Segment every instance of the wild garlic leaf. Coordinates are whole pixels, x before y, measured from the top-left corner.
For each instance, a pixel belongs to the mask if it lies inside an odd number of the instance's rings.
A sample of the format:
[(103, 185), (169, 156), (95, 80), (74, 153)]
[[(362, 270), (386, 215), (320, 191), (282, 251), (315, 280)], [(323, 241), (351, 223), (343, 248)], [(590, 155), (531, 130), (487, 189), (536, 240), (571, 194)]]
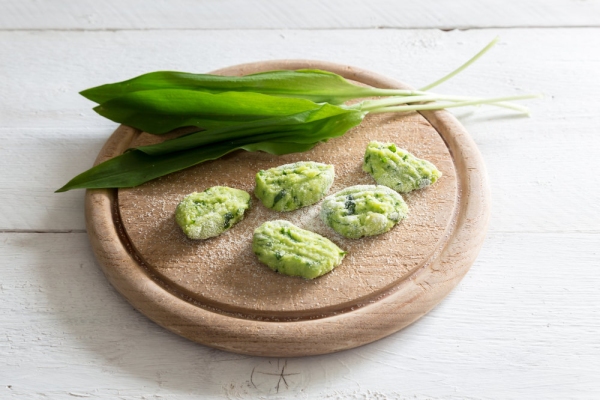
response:
[(306, 151), (315, 145), (282, 144), (275, 142), (267, 142), (265, 143), (250, 143), (238, 146), (227, 144), (221, 144), (208, 147), (152, 156), (137, 150), (130, 151), (106, 161), (82, 173), (74, 178), (55, 192), (63, 192), (75, 189), (122, 188), (134, 187), (151, 180), (195, 165), (203, 162), (219, 158), (235, 150), (242, 149), (249, 151), (264, 151), (274, 154), (286, 154), (289, 149), (293, 152)]
[(341, 104), (351, 99), (375, 96), (385, 96), (407, 94), (412, 91), (389, 89), (381, 89), (359, 86), (348, 81), (339, 75), (330, 72), (314, 69), (304, 69), (300, 70), (282, 70), (259, 73), (238, 77), (223, 76), (208, 74), (196, 74), (172, 71), (158, 71), (144, 74), (126, 81), (103, 85), (82, 91), (80, 94), (96, 103), (101, 104), (130, 93), (152, 90), (165, 89), (177, 89), (217, 93), (232, 91), (241, 92), (252, 92), (277, 96), (307, 99), (318, 103), (325, 102), (332, 104)]
[[(277, 155), (308, 151), (320, 142), (341, 135), (362, 121), (364, 114), (355, 110), (347, 110), (333, 106), (328, 106), (338, 108), (340, 112), (329, 115), (317, 112), (299, 116), (296, 124), (276, 125), (276, 121), (272, 121), (272, 128), (270, 132), (257, 131), (251, 135), (243, 128), (228, 133), (237, 132), (238, 136), (232, 139), (198, 146), (188, 143), (187, 139), (192, 135), (166, 141), (160, 144), (133, 149), (100, 164), (77, 176), (56, 192), (62, 192), (74, 189), (115, 188), (134, 187), (153, 179), (184, 169), (203, 162), (219, 158), (226, 154), (239, 149), (250, 151), (263, 151)], [(175, 144), (182, 140), (185, 145), (181, 147)], [(211, 130), (200, 133), (211, 135)]]
[(235, 144), (240, 139), (244, 140), (250, 136), (256, 141), (272, 140), (276, 137), (291, 143), (315, 143), (342, 135), (349, 129), (359, 124), (364, 117), (365, 113), (327, 104), (321, 104), (316, 109), (286, 116), (254, 121), (227, 127), (197, 132), (156, 144), (138, 147), (137, 149), (150, 155), (164, 154), (191, 148), (210, 145), (217, 142), (228, 141)]
[(163, 134), (180, 127), (194, 126), (199, 128), (208, 129), (235, 125), (245, 122), (299, 113), (320, 107), (310, 100), (291, 98), (283, 98), (248, 92), (227, 92), (216, 94), (197, 91), (176, 89), (160, 89), (134, 92), (113, 99), (94, 108), (97, 113), (113, 121), (134, 127), (152, 134)]

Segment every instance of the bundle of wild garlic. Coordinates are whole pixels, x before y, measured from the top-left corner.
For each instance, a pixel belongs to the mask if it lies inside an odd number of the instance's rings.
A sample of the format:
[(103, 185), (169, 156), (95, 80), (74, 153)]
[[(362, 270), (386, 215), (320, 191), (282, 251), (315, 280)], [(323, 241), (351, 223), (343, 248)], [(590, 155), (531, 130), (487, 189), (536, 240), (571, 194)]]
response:
[[(80, 188), (110, 188), (133, 187), (158, 177), (210, 160), (216, 159), (235, 150), (263, 151), (278, 155), (306, 151), (323, 141), (340, 136), (361, 123), (368, 113), (420, 111), (484, 104), (494, 105), (527, 114), (527, 108), (507, 101), (532, 98), (538, 95), (529, 95), (493, 98), (479, 98), (436, 94), (428, 91), (461, 72), (491, 48), (499, 39), (495, 39), (467, 62), (446, 76), (418, 90), (382, 89), (355, 85), (336, 74), (319, 70), (273, 71), (238, 77), (163, 71), (148, 73), (127, 81), (99, 86), (80, 92), (83, 96), (99, 104), (94, 110), (101, 115), (116, 122), (131, 126), (149, 133), (160, 135), (179, 128), (192, 126), (198, 128), (197, 132), (149, 146), (137, 147), (92, 168), (75, 177), (57, 192)], [(367, 100), (346, 106), (345, 101), (368, 97), (385, 97), (377, 100)]]

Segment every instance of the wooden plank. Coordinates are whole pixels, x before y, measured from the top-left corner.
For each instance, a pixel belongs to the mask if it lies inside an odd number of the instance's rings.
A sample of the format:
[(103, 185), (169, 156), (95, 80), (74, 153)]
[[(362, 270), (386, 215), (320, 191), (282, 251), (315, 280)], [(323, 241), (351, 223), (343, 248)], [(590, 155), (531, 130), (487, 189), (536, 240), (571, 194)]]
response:
[[(461, 284), (438, 307), (410, 327), (381, 341), (353, 350), (320, 357), (277, 359), (238, 356), (194, 344), (162, 329), (137, 313), (110, 287), (94, 261), (86, 234), (4, 234), (0, 234), (0, 264), (5, 266), (0, 291), (4, 300), (0, 304), (0, 392), (3, 399), (33, 398), (149, 398), (192, 399), (201, 395), (213, 398), (253, 398), (275, 394), (305, 398), (399, 398), (542, 398), (546, 399), (585, 398), (600, 391), (597, 372), (600, 368), (599, 275), (591, 266), (600, 264), (600, 253), (589, 250), (597, 246), (598, 235), (578, 233), (561, 234), (491, 233), (477, 262)], [(279, 378), (282, 371), (287, 374), (285, 383)]]
[(451, 2), (441, 2), (434, 0), (412, 1), (376, 0), (366, 2), (358, 0), (306, 1), (281, 0), (276, 2), (263, 0), (211, 0), (199, 2), (191, 0), (178, 0), (148, 4), (141, 0), (110, 0), (99, 2), (91, 0), (72, 1), (58, 0), (40, 2), (35, 0), (5, 0), (0, 18), (0, 29), (56, 29), (79, 30), (154, 29), (307, 29), (392, 28), (396, 29), (417, 28), (461, 29), (511, 27), (600, 26), (600, 1), (539, 0), (523, 1), (514, 0), (499, 2), (493, 1), (459, 0)]
[[(205, 72), (229, 65), (266, 59), (303, 58), (321, 59), (366, 68), (418, 87), (438, 78), (467, 59), (498, 33), (503, 37), (499, 45), (460, 76), (440, 87), (439, 92), (489, 96), (542, 92), (547, 98), (530, 102), (532, 118), (523, 118), (490, 108), (454, 111), (477, 142), (488, 166), (493, 196), (491, 231), (598, 231), (600, 224), (599, 186), (590, 184), (589, 171), (599, 170), (600, 162), (597, 153), (600, 143), (596, 127), (600, 125), (600, 99), (594, 94), (600, 92), (600, 53), (590, 50), (600, 48), (599, 29), (571, 29), (568, 34), (558, 29), (486, 31), (393, 31), (389, 30), (331, 31), (324, 42), (322, 32), (300, 31), (224, 32), (208, 31), (114, 32), (0, 32), (0, 59), (11, 61), (0, 63), (0, 86), (4, 89), (0, 104), (0, 170), (10, 172), (0, 175), (0, 229), (61, 230), (83, 230), (83, 195), (80, 191), (57, 195), (52, 192), (73, 176), (90, 166), (101, 146), (117, 125), (95, 115), (91, 109), (92, 103), (77, 95), (78, 91), (91, 86), (125, 79), (151, 70), (166, 69)], [(574, 195), (578, 206), (573, 206)]]

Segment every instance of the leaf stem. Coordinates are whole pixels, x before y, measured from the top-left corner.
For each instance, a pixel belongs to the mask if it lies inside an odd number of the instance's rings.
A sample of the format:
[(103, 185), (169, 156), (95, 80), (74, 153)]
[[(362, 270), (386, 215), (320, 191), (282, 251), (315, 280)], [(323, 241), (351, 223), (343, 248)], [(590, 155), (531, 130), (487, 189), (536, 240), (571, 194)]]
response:
[[(514, 96), (493, 98), (481, 99), (474, 99), (463, 101), (458, 101), (451, 103), (441, 103), (437, 102), (424, 104), (404, 105), (383, 107), (372, 109), (368, 112), (372, 113), (395, 112), (401, 112), (425, 110), (434, 110), (455, 107), (459, 107), (484, 104), (490, 104), (495, 105), (502, 104), (502, 106), (507, 106), (505, 102), (509, 101), (527, 99), (540, 97), (540, 95), (522, 95), (520, 96)], [(516, 109), (526, 114), (530, 114), (527, 108), (509, 104), (510, 108)]]
[[(457, 102), (473, 101), (484, 100), (481, 98), (462, 96), (446, 95), (424, 92), (427, 95), (417, 96), (403, 96), (374, 100), (366, 100), (350, 107), (369, 112), (385, 107), (386, 107), (419, 102), (427, 102), (443, 100)], [(492, 105), (525, 113), (529, 113), (526, 107), (520, 105), (504, 102), (493, 102)], [(513, 98), (516, 100), (526, 98), (541, 97), (538, 95), (526, 95), (526, 97)]]
[(368, 97), (364, 95), (366, 94), (369, 96), (415, 96), (427, 94), (427, 92), (419, 90), (394, 89), (376, 88), (369, 88), (368, 92), (363, 92), (358, 96), (353, 98)]
[(490, 49), (499, 41), (499, 37), (496, 37), (486, 46), (479, 52), (465, 63), (458, 68), (453, 71), (440, 79), (428, 85), (427, 85), (420, 89), (422, 91), (426, 91), (441, 84), (450, 79), (461, 72), (472, 64), (482, 56)]

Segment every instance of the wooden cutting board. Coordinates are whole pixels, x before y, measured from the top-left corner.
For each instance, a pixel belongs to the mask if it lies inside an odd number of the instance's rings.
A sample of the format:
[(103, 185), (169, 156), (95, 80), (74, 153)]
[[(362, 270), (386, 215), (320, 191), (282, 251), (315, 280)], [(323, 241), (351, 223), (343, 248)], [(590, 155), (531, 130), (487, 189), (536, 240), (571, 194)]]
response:
[[(282, 156), (239, 151), (213, 161), (157, 179), (135, 188), (116, 190), (89, 190), (85, 196), (88, 233), (97, 258), (110, 282), (134, 307), (157, 323), (178, 334), (205, 345), (239, 353), (267, 356), (298, 356), (328, 353), (355, 347), (384, 337), (405, 327), (432, 309), (465, 275), (482, 245), (489, 216), (489, 190), (483, 162), (475, 144), (457, 120), (445, 110), (397, 115), (369, 115), (361, 125), (341, 137), (319, 145), (309, 152)], [(174, 213), (177, 203), (187, 194), (217, 185), (228, 186), (253, 192), (256, 171), (296, 161), (309, 160), (335, 165), (336, 177), (330, 193), (358, 184), (374, 184), (372, 178), (360, 169), (366, 145), (371, 140), (393, 142), (419, 157), (432, 161), (444, 175), (434, 186), (403, 195), (410, 209), (409, 217), (385, 235), (356, 240), (343, 238), (322, 223), (318, 217), (320, 204), (287, 213), (280, 213), (267, 209), (253, 195), (253, 202), (243, 221), (219, 237), (201, 241), (188, 240), (175, 223)], [(342, 264), (329, 274), (314, 280), (283, 276), (259, 263), (251, 250), (252, 233), (263, 221), (284, 219), (329, 238), (348, 253)], [(231, 67), (214, 72), (226, 75), (243, 75), (267, 70), (313, 68), (328, 70), (360, 83), (380, 87), (409, 88), (400, 83), (364, 70), (330, 63), (300, 60), (262, 62)], [(121, 153), (129, 147), (165, 140), (122, 125), (109, 139), (97, 159), (98, 163)]]

